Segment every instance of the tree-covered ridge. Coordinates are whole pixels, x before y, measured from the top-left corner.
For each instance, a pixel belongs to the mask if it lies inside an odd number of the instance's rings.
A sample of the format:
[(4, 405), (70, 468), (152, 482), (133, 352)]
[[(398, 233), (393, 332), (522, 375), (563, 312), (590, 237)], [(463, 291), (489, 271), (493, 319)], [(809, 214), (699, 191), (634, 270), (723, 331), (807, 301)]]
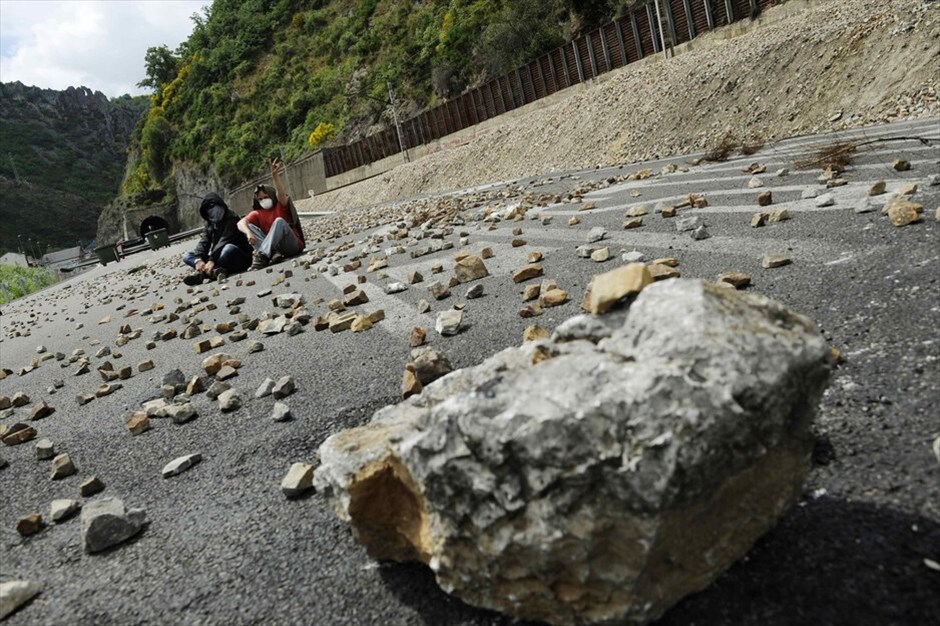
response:
[(25, 181), (80, 197), (89, 202), (103, 205), (111, 201), (118, 193), (126, 159), (125, 151), (137, 124), (147, 106), (146, 99), (126, 96), (109, 100), (104, 94), (80, 86), (60, 91), (30, 87), (17, 82), (0, 85), (0, 176), (13, 180)]
[(212, 163), (226, 182), (233, 184), (253, 174), (273, 152), (282, 150), (288, 160), (330, 140), (347, 141), (368, 133), (374, 125), (388, 123), (388, 86), (393, 88), (400, 115), (409, 115), (511, 69), (560, 44), (576, 32), (610, 19), (629, 0), (431, 0), (408, 2), (387, 0), (217, 0), (201, 15), (193, 15), (194, 32), (176, 51), (154, 47), (147, 54), (147, 76), (141, 84), (155, 89), (139, 141), (141, 160), (131, 163), (125, 193), (170, 186), (166, 180), (173, 162)]

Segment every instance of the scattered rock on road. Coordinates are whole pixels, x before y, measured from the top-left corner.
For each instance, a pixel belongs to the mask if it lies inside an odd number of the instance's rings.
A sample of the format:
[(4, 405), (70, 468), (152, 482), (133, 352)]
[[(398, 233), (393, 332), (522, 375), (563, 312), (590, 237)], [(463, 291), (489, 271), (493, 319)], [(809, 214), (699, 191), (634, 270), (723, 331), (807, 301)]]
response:
[(788, 256), (781, 254), (768, 254), (762, 257), (761, 264), (763, 268), (768, 269), (782, 267), (791, 264), (792, 260)]
[(81, 520), (82, 541), (85, 552), (96, 553), (117, 545), (129, 539), (139, 533), (143, 527), (146, 515), (144, 510), (140, 509), (126, 510), (122, 500), (112, 497), (92, 501), (83, 506)]
[(56, 480), (68, 477), (76, 473), (77, 470), (69, 454), (67, 453), (59, 453), (53, 460), (52, 464), (51, 479)]
[(16, 530), (21, 536), (26, 537), (36, 534), (41, 531), (44, 525), (41, 514), (36, 513), (31, 513), (19, 519), (16, 525)]
[(288, 472), (281, 481), (281, 489), (283, 494), (289, 498), (298, 497), (313, 488), (313, 479), (314, 465), (300, 462), (297, 462), (292, 464)]
[(72, 499), (56, 499), (51, 502), (50, 509), (50, 518), (57, 523), (64, 521), (76, 513), (80, 508), (80, 503)]
[(0, 582), (0, 620), (4, 619), (29, 601), (41, 592), (42, 588), (40, 584), (33, 581), (23, 580), (9, 580)]
[(236, 389), (228, 389), (220, 394), (217, 399), (219, 407), (222, 412), (231, 412), (240, 409), (242, 405), (242, 400)]
[(178, 475), (186, 471), (201, 461), (201, 454), (196, 453), (179, 457), (166, 464), (161, 471), (163, 477), (168, 478)]
[(98, 493), (99, 493), (105, 489), (105, 485), (97, 476), (93, 476), (83, 481), (79, 486), (79, 492), (82, 497), (89, 497)]
[(37, 460), (46, 460), (54, 458), (56, 456), (54, 444), (51, 440), (45, 438), (38, 441), (36, 445), (36, 456)]
[(445, 336), (456, 335), (461, 329), (463, 318), (463, 312), (458, 310), (450, 309), (439, 313), (435, 325), (435, 329), (440, 335)]
[(290, 376), (282, 376), (271, 389), (272, 395), (277, 399), (282, 399), (292, 394), (296, 389), (296, 385), (294, 379)]

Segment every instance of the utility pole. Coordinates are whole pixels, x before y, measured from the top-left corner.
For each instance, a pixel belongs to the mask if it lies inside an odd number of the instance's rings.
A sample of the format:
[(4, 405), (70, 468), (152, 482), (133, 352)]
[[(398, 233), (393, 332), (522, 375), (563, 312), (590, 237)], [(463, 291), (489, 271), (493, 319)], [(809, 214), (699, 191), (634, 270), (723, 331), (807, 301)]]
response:
[(662, 46), (663, 58), (666, 59), (668, 58), (667, 48), (663, 30), (662, 19), (660, 9), (659, 0), (655, 0), (655, 5), (657, 16), (658, 27)]
[(394, 122), (396, 127), (397, 135), (401, 152), (405, 162), (409, 162), (409, 158), (403, 144), (402, 133), (400, 123), (398, 117), (390, 81), (386, 81), (388, 90), (390, 104), (392, 109)]

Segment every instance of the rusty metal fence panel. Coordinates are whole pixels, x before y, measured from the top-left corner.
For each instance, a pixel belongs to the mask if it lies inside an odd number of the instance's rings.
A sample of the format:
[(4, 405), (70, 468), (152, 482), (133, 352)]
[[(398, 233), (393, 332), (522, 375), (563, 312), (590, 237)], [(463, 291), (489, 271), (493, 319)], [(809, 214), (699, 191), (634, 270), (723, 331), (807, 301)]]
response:
[[(663, 47), (653, 2), (648, 2), (614, 21), (583, 35), (513, 71), (402, 122), (400, 144), (396, 129), (388, 128), (346, 145), (322, 149), (326, 177), (330, 177), (396, 154), (401, 150), (401, 143), (407, 149), (426, 144), (564, 89), (661, 51)], [(664, 33), (678, 44), (714, 29), (748, 17), (760, 10), (785, 0), (659, 0)]]

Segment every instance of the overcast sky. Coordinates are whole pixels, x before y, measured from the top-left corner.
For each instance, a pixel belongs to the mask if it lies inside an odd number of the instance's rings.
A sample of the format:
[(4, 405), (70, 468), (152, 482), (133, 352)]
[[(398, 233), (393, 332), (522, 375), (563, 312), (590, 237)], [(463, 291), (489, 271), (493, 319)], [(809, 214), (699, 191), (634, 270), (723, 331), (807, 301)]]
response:
[(145, 77), (144, 57), (148, 47), (164, 45), (174, 49), (190, 35), (193, 26), (190, 15), (202, 12), (202, 7), (211, 4), (211, 0), (71, 0), (65, 1), (31, 0), (22, 1), (0, 0), (0, 82), (19, 81), (27, 85), (60, 90), (72, 86), (84, 86), (113, 97), (128, 93), (134, 95), (150, 92), (135, 85)]

